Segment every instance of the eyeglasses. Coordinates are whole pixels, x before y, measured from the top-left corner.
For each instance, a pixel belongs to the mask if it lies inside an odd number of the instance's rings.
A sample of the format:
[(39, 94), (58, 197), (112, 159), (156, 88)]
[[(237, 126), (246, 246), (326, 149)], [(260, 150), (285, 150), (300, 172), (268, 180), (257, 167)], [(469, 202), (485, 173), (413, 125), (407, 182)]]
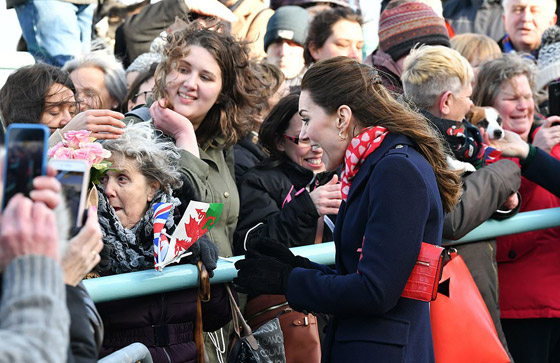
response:
[[(297, 145), (300, 144), (300, 139), (299, 137), (295, 137), (283, 134), (282, 136), (285, 138), (286, 138), (292, 142)], [(301, 141), (301, 143), (306, 143), (303, 141)]]
[(148, 97), (150, 97), (154, 94), (153, 93), (152, 91), (142, 91), (144, 92), (140, 92), (134, 95), (134, 98), (133, 103), (134, 101), (135, 103), (139, 96), (144, 95), (144, 100), (148, 101)]

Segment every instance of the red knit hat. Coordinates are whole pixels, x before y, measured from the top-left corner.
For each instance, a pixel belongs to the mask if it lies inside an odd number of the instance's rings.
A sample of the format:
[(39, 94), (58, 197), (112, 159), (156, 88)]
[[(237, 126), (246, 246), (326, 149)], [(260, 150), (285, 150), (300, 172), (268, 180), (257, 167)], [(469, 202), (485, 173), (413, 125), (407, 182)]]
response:
[(389, 54), (395, 62), (402, 57), (407, 55), (416, 44), (439, 45), (450, 47), (450, 42), (444, 19), (438, 16), (429, 5), (418, 2), (412, 2), (403, 4), (394, 8), (384, 10), (381, 16), (379, 24), (379, 49)]

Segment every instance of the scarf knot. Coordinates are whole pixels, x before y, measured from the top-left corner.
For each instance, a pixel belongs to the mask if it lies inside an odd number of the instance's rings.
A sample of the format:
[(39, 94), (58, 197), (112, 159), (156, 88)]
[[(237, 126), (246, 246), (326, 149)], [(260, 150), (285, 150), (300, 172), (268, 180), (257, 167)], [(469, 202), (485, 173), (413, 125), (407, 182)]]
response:
[(379, 147), (389, 132), (386, 128), (379, 126), (365, 128), (359, 135), (357, 135), (352, 139), (345, 154), (345, 164), (344, 169), (341, 175), (341, 186), (342, 198), (345, 202), (348, 196), (352, 181), (355, 176), (358, 172), (365, 159)]

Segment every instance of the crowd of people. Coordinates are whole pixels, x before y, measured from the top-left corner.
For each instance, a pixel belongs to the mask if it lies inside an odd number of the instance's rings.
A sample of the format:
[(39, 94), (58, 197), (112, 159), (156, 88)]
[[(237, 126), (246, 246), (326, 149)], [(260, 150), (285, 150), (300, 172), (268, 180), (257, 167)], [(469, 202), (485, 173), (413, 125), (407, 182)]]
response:
[[(10, 198), (0, 218), (0, 337), (0, 362), (94, 362), (135, 342), (145, 344), (155, 362), (223, 362), (228, 360), (236, 327), (230, 292), (257, 316), (276, 309), (301, 312), (307, 327), (309, 315), (322, 353), (316, 362), (436, 362), (428, 302), (403, 294), (420, 253), (431, 245), (443, 245), (464, 259), (493, 323), (497, 339), (511, 362), (551, 363), (560, 361), (560, 253), (560, 226), (465, 243), (459, 239), (489, 219), (504, 220), (521, 212), (560, 207), (560, 115), (551, 114), (560, 99), (549, 97), (548, 86), (560, 80), (560, 36), (554, 0), (511, 0), (476, 2), (428, 0), (357, 1), (341, 0), (169, 0), (137, 2), (106, 0), (96, 5), (89, 0), (8, 0), (7, 6), (16, 10), (23, 34), (21, 47), (33, 55), (38, 63), (15, 70), (0, 89), (1, 132), (12, 123), (42, 123), (50, 129), (49, 146), (57, 148), (70, 132), (86, 132), (109, 153), (108, 166), (89, 184), (87, 216), (81, 229), (69, 231), (70, 218), (53, 168), (34, 180), (32, 193)], [(220, 217), (180, 261), (213, 275), (220, 257), (246, 256), (234, 264), (239, 273), (232, 283), (212, 284), (210, 299), (193, 288), (94, 304), (81, 281), (154, 268), (154, 232), (172, 236), (192, 200), (223, 205)], [(336, 249), (335, 266), (320, 265), (293, 253), (290, 248), (332, 241)], [(285, 345), (288, 362), (303, 361), (296, 345)], [(497, 119), (474, 121), (473, 114), (479, 108)], [(169, 207), (168, 215), (155, 215), (162, 202)], [(490, 120), (498, 123), (499, 131), (488, 132)], [(376, 35), (368, 34), (374, 21)]]

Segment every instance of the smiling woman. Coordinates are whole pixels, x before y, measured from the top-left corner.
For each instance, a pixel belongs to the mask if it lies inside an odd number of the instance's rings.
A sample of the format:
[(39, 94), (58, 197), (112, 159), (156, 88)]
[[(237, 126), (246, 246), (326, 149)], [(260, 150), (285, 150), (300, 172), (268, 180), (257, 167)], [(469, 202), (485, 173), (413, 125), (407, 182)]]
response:
[(338, 214), (334, 236), (336, 252), (336, 269), (314, 263), (300, 256), (295, 256), (284, 246), (271, 248), (268, 241), (256, 241), (249, 245), (245, 260), (237, 261), (238, 277), (233, 281), (239, 291), (251, 294), (285, 294), (289, 304), (297, 311), (313, 311), (332, 315), (323, 345), (322, 362), (357, 362), (376, 361), (399, 362), (435, 362), (428, 302), (401, 297), (403, 290), (417, 260), (422, 242), (440, 245), (444, 211), (450, 210), (459, 198), (459, 177), (448, 169), (442, 144), (422, 117), (397, 102), (381, 84), (381, 78), (375, 69), (347, 57), (336, 57), (318, 62), (307, 71), (303, 78), (299, 109), (304, 124), (298, 137), (324, 149), (327, 170), (343, 166), (340, 189), (342, 200)]
[(156, 71), (154, 99), (150, 112), (155, 126), (173, 139), (181, 153), (181, 171), (195, 187), (203, 201), (225, 204), (219, 223), (208, 233), (217, 244), (222, 256), (232, 256), (232, 240), (239, 213), (239, 197), (233, 175), (233, 145), (248, 132), (255, 123), (258, 116), (253, 110), (261, 98), (258, 91), (258, 85), (253, 83), (260, 79), (255, 73), (255, 68), (250, 66), (247, 46), (234, 38), (221, 23), (202, 23), (195, 21), (183, 29), (175, 31), (168, 36), (162, 61)]

